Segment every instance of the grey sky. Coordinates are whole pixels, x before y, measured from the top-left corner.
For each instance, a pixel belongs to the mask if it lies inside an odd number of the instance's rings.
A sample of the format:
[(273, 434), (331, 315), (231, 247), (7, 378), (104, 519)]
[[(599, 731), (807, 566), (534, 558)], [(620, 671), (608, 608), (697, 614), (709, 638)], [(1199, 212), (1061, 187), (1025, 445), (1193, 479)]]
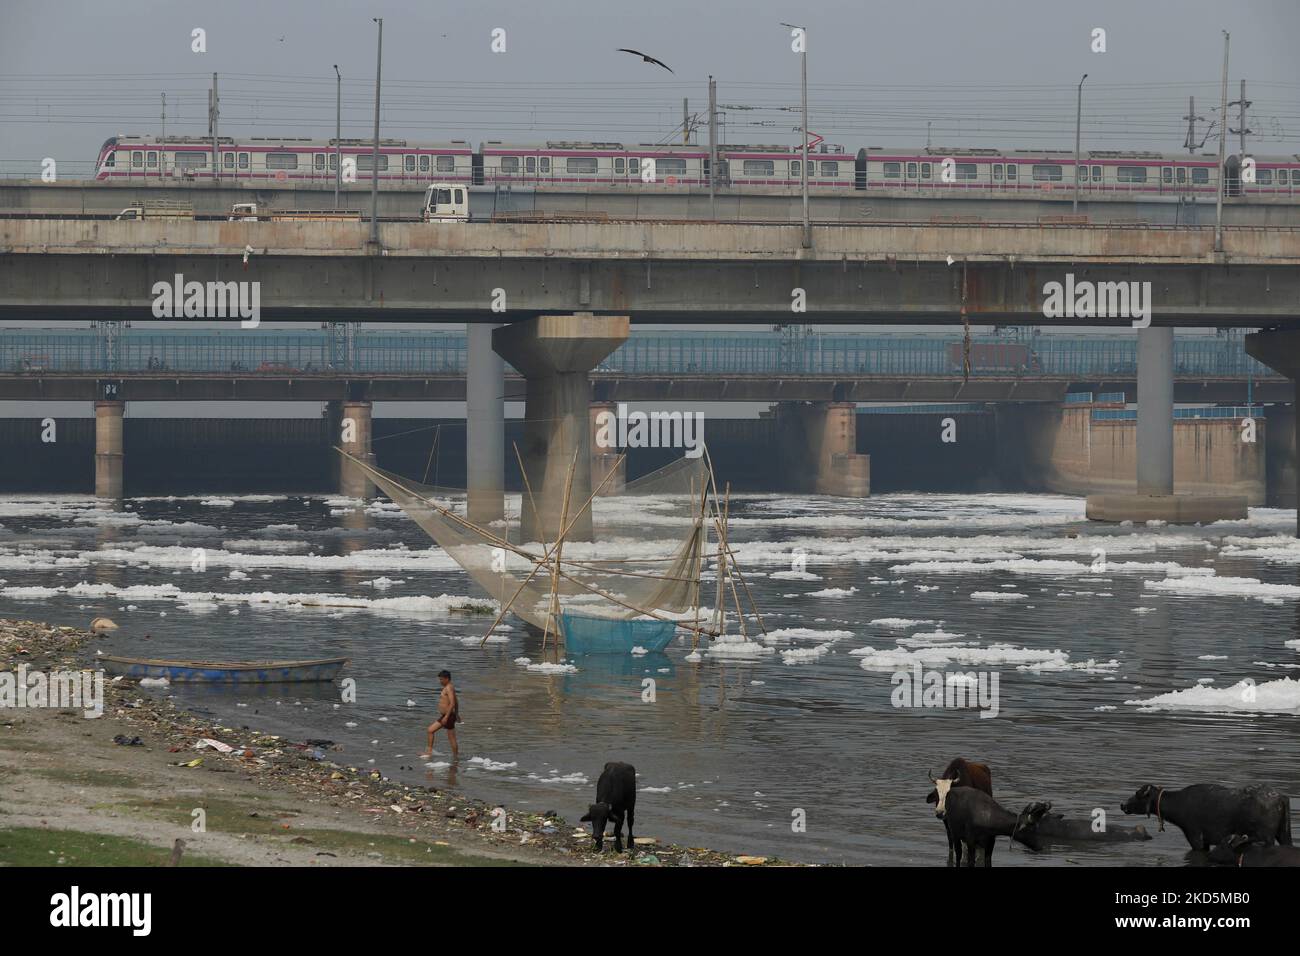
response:
[[(365, 137), (372, 127), (375, 15), (385, 16), (385, 132), (410, 138), (535, 141), (543, 138), (660, 139), (680, 122), (683, 95), (693, 111), (705, 109), (707, 74), (718, 76), (720, 103), (763, 108), (727, 111), (729, 141), (794, 142), (798, 100), (798, 60), (779, 21), (798, 21), (809, 27), (811, 128), (844, 145), (924, 142), (928, 119), (938, 145), (1073, 146), (1075, 84), (1086, 73), (1084, 140), (1092, 145), (1179, 150), (1188, 95), (1197, 95), (1197, 112), (1211, 119), (1218, 107), (1222, 28), (1233, 32), (1230, 101), (1245, 76), (1262, 153), (1300, 150), (1300, 5), (1293, 0), (1088, 0), (937, 0), (890, 4), (845, 0), (713, 0), (481, 2), (455, 4), (400, 0), (369, 3), (136, 0), (6, 0), (0, 8), (0, 158), (90, 161), (104, 138), (118, 132), (157, 133), (161, 92), (168, 92), (173, 129), (206, 132), (206, 91), (212, 71), (222, 74), (222, 133), (332, 135), (335, 62), (345, 75), (345, 132)], [(670, 64), (675, 75), (615, 50), (623, 45), (646, 51)], [(191, 53), (191, 29), (206, 29), (208, 53)], [(1094, 27), (1107, 30), (1107, 53), (1089, 51)], [(491, 30), (506, 30), (506, 53), (491, 52)]]

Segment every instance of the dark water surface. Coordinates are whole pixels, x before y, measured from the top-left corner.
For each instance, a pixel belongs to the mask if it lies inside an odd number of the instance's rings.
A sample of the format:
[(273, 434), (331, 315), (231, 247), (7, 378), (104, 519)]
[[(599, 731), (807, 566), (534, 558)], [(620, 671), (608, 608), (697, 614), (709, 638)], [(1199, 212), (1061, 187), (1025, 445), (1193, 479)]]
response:
[[(406, 518), (386, 504), (357, 509), (335, 499), (288, 497), (133, 499), (118, 513), (83, 497), (0, 497), (0, 615), (82, 626), (104, 614), (122, 627), (99, 645), (108, 653), (214, 659), (350, 657), (358, 702), (344, 705), (330, 684), (208, 691), (178, 684), (164, 692), (231, 725), (344, 743), (339, 759), (403, 780), (453, 786), (509, 806), (581, 816), (605, 760), (626, 759), (639, 770), (638, 834), (668, 841), (811, 861), (921, 865), (944, 861), (944, 831), (924, 802), (927, 776), (958, 754), (992, 764), (997, 799), (1010, 810), (1040, 798), (1079, 818), (1102, 806), (1113, 823), (1133, 824), (1117, 808), (1141, 783), (1267, 782), (1300, 794), (1300, 627), (1300, 549), (1292, 537), (1296, 513), (1256, 508), (1249, 520), (1198, 528), (1090, 526), (1080, 500), (1048, 496), (899, 494), (863, 500), (762, 496), (732, 499), (732, 537), (770, 631), (792, 631), (755, 659), (685, 659), (691, 647), (682, 638), (662, 656), (578, 658), (576, 673), (543, 674), (515, 662), (540, 650), (517, 621), (505, 643), (478, 646), (490, 618), (450, 613), (447, 607), (482, 593)], [(911, 670), (915, 652), (926, 671), (997, 673), (998, 716), (982, 720), (978, 710), (893, 707), (893, 672)], [(1150, 842), (1035, 854), (999, 841), (999, 865), (1184, 864), (1188, 847), (1172, 826)], [(416, 761), (434, 707), (437, 670), (452, 670), (464, 707), (459, 766), (451, 766), (441, 734), (432, 770)], [(807, 832), (791, 832), (792, 813), (806, 812)], [(929, 622), (894, 627), (872, 622), (891, 618)], [(207, 566), (192, 571), (193, 549), (203, 549)], [(642, 700), (646, 677), (655, 680), (655, 701)], [(827, 645), (821, 656), (781, 655)]]

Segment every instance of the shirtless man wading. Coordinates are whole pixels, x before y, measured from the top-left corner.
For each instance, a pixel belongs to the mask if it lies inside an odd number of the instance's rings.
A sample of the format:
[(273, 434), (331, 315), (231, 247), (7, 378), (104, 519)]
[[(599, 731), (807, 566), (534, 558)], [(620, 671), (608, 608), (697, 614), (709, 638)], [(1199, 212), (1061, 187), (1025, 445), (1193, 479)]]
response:
[(431, 758), (435, 734), (440, 729), (446, 730), (453, 757), (458, 756), (458, 745), (454, 727), (460, 719), (458, 698), (452, 684), (450, 671), (443, 670), (437, 674), (442, 687), (438, 703), (439, 719), (427, 728), (427, 752), (420, 754), (421, 759)]

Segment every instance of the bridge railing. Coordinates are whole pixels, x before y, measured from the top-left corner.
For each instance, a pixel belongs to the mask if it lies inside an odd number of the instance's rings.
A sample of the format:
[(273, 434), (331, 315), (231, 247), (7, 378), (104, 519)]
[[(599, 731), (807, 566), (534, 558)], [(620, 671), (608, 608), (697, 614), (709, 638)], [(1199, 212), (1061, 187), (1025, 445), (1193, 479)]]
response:
[[(1137, 371), (1136, 337), (1041, 335), (1016, 340), (985, 336), (973, 337), (968, 348), (959, 334), (784, 334), (776, 332), (634, 332), (629, 341), (600, 364), (596, 372), (627, 375), (888, 376), (1055, 379), (1078, 381), (1132, 379)], [(148, 372), (306, 374), (463, 374), (467, 366), (466, 335), (460, 332), (355, 331), (347, 334), (337, 328), (290, 330), (157, 331), (35, 330), (0, 331), (0, 373), (143, 373)], [(1275, 377), (1275, 373), (1246, 355), (1239, 339), (1188, 337), (1175, 339), (1174, 362), (1176, 376), (1238, 379)]]

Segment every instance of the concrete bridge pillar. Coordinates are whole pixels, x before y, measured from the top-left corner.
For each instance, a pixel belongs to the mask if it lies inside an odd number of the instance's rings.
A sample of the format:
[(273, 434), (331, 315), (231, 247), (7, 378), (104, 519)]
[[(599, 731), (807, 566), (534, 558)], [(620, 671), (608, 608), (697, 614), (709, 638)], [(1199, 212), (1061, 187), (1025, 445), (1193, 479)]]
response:
[(466, 453), (467, 471), (468, 519), (484, 525), (504, 518), (504, 361), (493, 349), (493, 325), (470, 323), (467, 330)]
[[(616, 402), (591, 402), (590, 407), (590, 417), (592, 442), (591, 463), (591, 486), (593, 490), (599, 488), (611, 471), (616, 471), (615, 475), (606, 482), (600, 492), (601, 496), (619, 495), (624, 492), (626, 485), (626, 459), (620, 460), (620, 449), (615, 445), (604, 447), (596, 440), (602, 431), (601, 426), (603, 421), (616, 421), (618, 406)], [(617, 434), (615, 425), (610, 425), (607, 430), (611, 434)], [(608, 420), (601, 416), (609, 416)]]
[(779, 450), (791, 489), (799, 492), (847, 497), (867, 497), (870, 493), (870, 456), (856, 452), (856, 404), (849, 402), (819, 402), (815, 403), (782, 403), (777, 406), (777, 430)]
[(123, 498), (124, 480), (124, 421), (125, 401), (96, 401), (95, 406), (96, 432), (95, 474), (95, 495), (100, 498), (119, 499)]
[[(1245, 346), (1247, 354), (1279, 373), (1291, 379), (1294, 387), (1294, 402), (1291, 420), (1294, 431), (1293, 447), (1300, 450), (1300, 330), (1270, 330), (1246, 335)], [(1297, 537), (1300, 537), (1300, 509), (1297, 513)], [(1300, 488), (1297, 488), (1297, 497), (1300, 498)]]
[[(347, 453), (372, 466), (376, 460), (372, 450), (372, 403), (368, 401), (342, 401), (340, 405), (340, 418), (338, 436), (339, 445)], [(374, 485), (365, 472), (349, 459), (341, 459), (339, 491), (344, 496), (364, 499), (374, 497)]]
[(1144, 522), (1154, 520), (1176, 523), (1206, 523), (1218, 520), (1246, 518), (1248, 512), (1246, 496), (1231, 495), (1174, 495), (1173, 345), (1173, 327), (1163, 326), (1140, 329), (1138, 343), (1136, 455), (1136, 494), (1103, 494), (1087, 496), (1086, 515), (1091, 520)]
[[(533, 495), (524, 490), (522, 508), (522, 534), (526, 540), (553, 541), (559, 532), (567, 473), (576, 453), (576, 464), (570, 497), (571, 511), (579, 509), (591, 493), (591, 468), (590, 370), (625, 342), (629, 331), (628, 316), (597, 316), (590, 312), (561, 315), (543, 315), (493, 330), (493, 348), (525, 378), (525, 428), (520, 453)], [(591, 540), (592, 529), (589, 509), (569, 532), (573, 540)]]

